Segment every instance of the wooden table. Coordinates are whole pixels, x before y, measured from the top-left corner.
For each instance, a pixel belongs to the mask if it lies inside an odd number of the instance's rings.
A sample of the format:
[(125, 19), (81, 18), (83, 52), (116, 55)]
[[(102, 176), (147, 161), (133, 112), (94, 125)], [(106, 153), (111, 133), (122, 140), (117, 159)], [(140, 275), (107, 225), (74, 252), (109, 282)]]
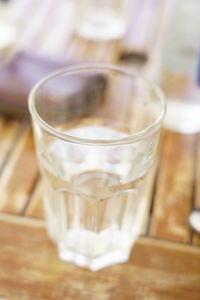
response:
[[(141, 235), (137, 242), (127, 263), (112, 266), (98, 272), (92, 272), (58, 260), (56, 249), (47, 236), (44, 226), (43, 211), (41, 201), (41, 186), (30, 124), (26, 121), (10, 119), (0, 116), (0, 123), (0, 296), (1, 300), (59, 299), (98, 300), (200, 300), (200, 238), (191, 231), (188, 225), (188, 216), (191, 210), (200, 204), (200, 142), (199, 135), (183, 135), (163, 130), (159, 159), (148, 186), (148, 205)], [(52, 0), (15, 0), (16, 17), (21, 31), (19, 42), (21, 48), (30, 49), (43, 54), (81, 60), (97, 60), (118, 63), (123, 49), (123, 43), (118, 41), (102, 43), (85, 41), (73, 34), (72, 9), (72, 1), (62, 0), (58, 1)], [(155, 76), (155, 66), (156, 56), (151, 47), (144, 48), (150, 50), (147, 62), (139, 70), (151, 77)], [(146, 42), (145, 38), (138, 47), (137, 41), (135, 47), (137, 54), (142, 52)], [(129, 61), (130, 67), (135, 68), (135, 63)], [(156, 1), (151, 0), (152, 4), (156, 6)], [(138, 7), (136, 12), (141, 12)], [(147, 15), (146, 20), (151, 17)]]

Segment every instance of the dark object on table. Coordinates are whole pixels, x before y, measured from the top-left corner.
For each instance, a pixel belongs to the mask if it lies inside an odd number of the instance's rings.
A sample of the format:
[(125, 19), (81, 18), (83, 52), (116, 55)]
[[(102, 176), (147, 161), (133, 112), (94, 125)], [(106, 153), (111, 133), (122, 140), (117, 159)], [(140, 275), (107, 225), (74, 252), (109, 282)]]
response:
[(129, 24), (127, 32), (124, 37), (121, 41), (121, 53), (120, 58), (123, 60), (135, 60), (136, 55), (139, 60), (146, 61), (152, 56), (159, 46), (159, 45), (168, 16), (170, 9), (171, 1), (150, 0), (134, 0), (130, 8)]
[[(19, 52), (8, 62), (0, 68), (0, 113), (3, 114), (14, 117), (24, 117), (29, 118), (28, 105), (27, 106), (28, 96), (30, 91), (34, 84), (49, 74), (59, 69), (62, 69), (71, 65), (75, 62), (67, 61), (63, 61), (56, 59), (51, 58), (33, 53), (25, 52)], [(97, 74), (95, 74), (82, 83), (79, 91), (79, 95), (74, 95), (75, 97), (71, 100), (74, 106), (81, 105), (79, 100), (76, 104), (76, 99), (80, 99), (80, 92), (84, 101), (88, 101), (87, 95), (93, 93), (94, 89), (99, 98), (100, 93), (104, 90), (105, 86), (105, 78)], [(77, 82), (73, 82), (73, 84), (80, 84)]]

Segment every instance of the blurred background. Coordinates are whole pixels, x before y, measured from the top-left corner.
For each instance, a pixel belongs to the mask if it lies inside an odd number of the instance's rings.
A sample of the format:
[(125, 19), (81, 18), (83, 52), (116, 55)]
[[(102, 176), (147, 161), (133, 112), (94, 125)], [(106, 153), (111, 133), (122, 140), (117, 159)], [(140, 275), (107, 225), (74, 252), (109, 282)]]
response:
[[(198, 55), (200, 44), (200, 20), (198, 15), (200, 10), (200, 1), (196, 0), (126, 0), (117, 2), (117, 7), (115, 1), (67, 0), (28, 0), (0, 0), (0, 112), (13, 117), (22, 116), (27, 116), (27, 95), (34, 83), (50, 72), (73, 63), (84, 61), (101, 61), (125, 65), (151, 79), (159, 83), (163, 89), (168, 99), (168, 113), (164, 125), (171, 130), (187, 133), (199, 132), (200, 122), (198, 116), (199, 112), (198, 61)], [(112, 15), (113, 11), (120, 14), (116, 16), (117, 20), (123, 21), (124, 27), (120, 30), (120, 26)], [(84, 25), (85, 20), (95, 27), (93, 32), (87, 31), (88, 24)], [(98, 28), (104, 28), (103, 34), (98, 32)]]

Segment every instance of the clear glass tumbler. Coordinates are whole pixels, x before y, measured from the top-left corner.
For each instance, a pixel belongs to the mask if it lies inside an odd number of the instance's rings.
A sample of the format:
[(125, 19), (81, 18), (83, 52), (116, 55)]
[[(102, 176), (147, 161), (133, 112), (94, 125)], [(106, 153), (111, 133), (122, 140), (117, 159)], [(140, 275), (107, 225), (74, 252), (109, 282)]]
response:
[(133, 244), (139, 235), (140, 227), (145, 205), (145, 181), (156, 151), (161, 125), (165, 112), (165, 100), (162, 93), (158, 87), (142, 78), (133, 74), (130, 70), (112, 65), (98, 63), (76, 65), (53, 74), (38, 83), (33, 89), (29, 98), (29, 107), (32, 117), (37, 153), (43, 179), (44, 193), (44, 202), (49, 236), (58, 246), (59, 257), (63, 260), (72, 262), (80, 266), (85, 266), (92, 270), (97, 270), (112, 264), (127, 261)]
[(107, 40), (120, 39), (125, 33), (127, 29), (129, 13), (131, 1), (129, 0), (105, 0), (101, 1), (97, 0), (76, 0), (76, 17), (75, 28), (78, 34), (85, 38), (92, 40)]

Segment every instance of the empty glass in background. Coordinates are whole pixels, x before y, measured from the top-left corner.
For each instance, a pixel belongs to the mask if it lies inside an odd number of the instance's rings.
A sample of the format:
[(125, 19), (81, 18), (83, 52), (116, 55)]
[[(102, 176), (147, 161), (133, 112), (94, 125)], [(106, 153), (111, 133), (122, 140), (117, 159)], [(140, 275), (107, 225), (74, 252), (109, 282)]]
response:
[(14, 10), (14, 6), (12, 2), (8, 0), (0, 0), (0, 63), (1, 65), (3, 61), (7, 59), (7, 56), (12, 50), (16, 45), (17, 41), (17, 26), (15, 18)]
[(167, 114), (164, 123), (165, 127), (171, 130), (185, 134), (199, 133), (200, 129), (200, 82), (198, 82), (198, 71), (200, 44), (200, 20), (199, 16), (200, 8), (200, 0), (175, 0), (177, 1), (172, 1), (173, 5), (171, 9), (171, 14), (167, 28), (164, 37), (164, 41), (162, 49), (162, 84), (164, 92), (168, 100), (168, 105)]
[(132, 245), (139, 235), (145, 204), (145, 186), (147, 174), (152, 164), (155, 154), (162, 120), (165, 113), (165, 101), (161, 92), (158, 87), (122, 68), (105, 64), (82, 64), (59, 72), (45, 79), (35, 86), (30, 95), (29, 102), (29, 107), (32, 117), (38, 158), (42, 174), (44, 186), (44, 202), (49, 236), (58, 246), (59, 257), (63, 260), (72, 262), (80, 266), (85, 266), (92, 270), (97, 270), (114, 263), (123, 262), (128, 260)]
[(105, 0), (101, 1), (97, 0), (83, 0), (79, 1), (77, 0), (75, 12), (76, 16), (76, 23), (75, 28), (78, 34), (83, 37), (87, 39), (96, 40), (107, 40), (120, 39), (124, 34), (126, 32), (128, 20), (128, 13), (130, 9), (130, 0)]

